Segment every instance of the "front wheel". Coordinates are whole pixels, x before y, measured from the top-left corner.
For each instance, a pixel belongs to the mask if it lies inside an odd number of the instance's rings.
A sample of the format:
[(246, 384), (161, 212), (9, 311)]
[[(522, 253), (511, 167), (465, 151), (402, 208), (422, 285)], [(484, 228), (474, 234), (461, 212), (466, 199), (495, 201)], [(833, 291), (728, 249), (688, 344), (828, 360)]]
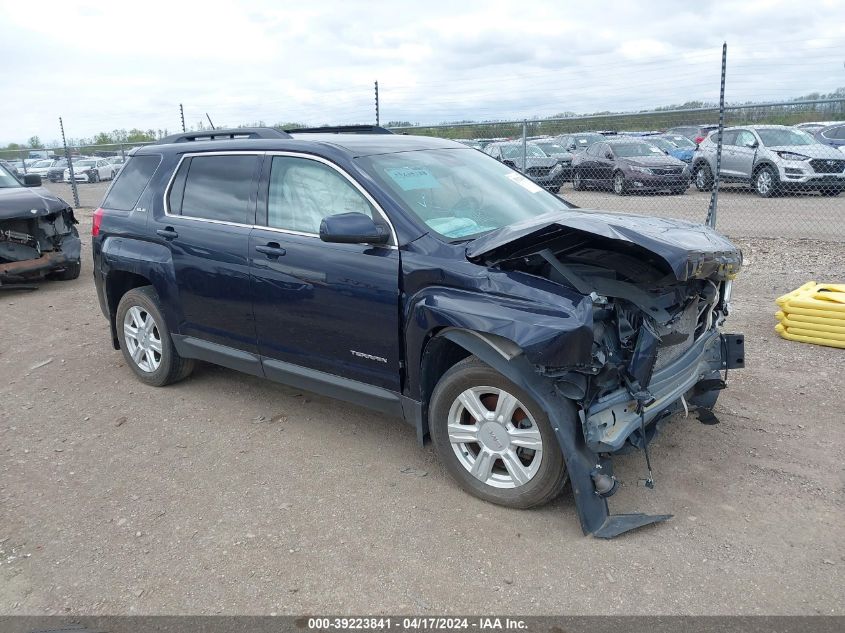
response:
[(547, 503), (559, 494), (567, 479), (566, 466), (548, 417), (538, 403), (525, 391), (475, 357), (469, 357), (446, 372), (435, 387), (429, 409), (429, 425), (434, 448), (441, 462), (461, 487), (481, 499), (509, 507), (524, 509)]
[(583, 178), (581, 174), (580, 170), (575, 170), (573, 174), (573, 189), (576, 191), (581, 191), (584, 189), (584, 185)]
[(764, 198), (768, 198), (774, 196), (777, 191), (779, 183), (777, 175), (771, 167), (765, 166), (758, 170), (754, 179), (754, 188), (757, 195)]
[(96, 183), (100, 182), (99, 172), (95, 170), (92, 174), (91, 178), (91, 182)]
[(193, 360), (180, 357), (176, 350), (159, 306), (159, 299), (152, 285), (130, 289), (121, 299), (118, 305), (116, 317), (116, 327), (122, 353), (127, 363), (141, 381), (152, 386), (164, 386), (187, 377), (193, 369)]
[(616, 195), (622, 196), (627, 194), (628, 186), (624, 174), (621, 172), (615, 172), (612, 183), (613, 190)]
[(693, 177), (696, 188), (700, 191), (703, 192), (711, 190), (713, 186), (713, 175), (708, 165), (706, 164), (699, 164), (694, 169)]

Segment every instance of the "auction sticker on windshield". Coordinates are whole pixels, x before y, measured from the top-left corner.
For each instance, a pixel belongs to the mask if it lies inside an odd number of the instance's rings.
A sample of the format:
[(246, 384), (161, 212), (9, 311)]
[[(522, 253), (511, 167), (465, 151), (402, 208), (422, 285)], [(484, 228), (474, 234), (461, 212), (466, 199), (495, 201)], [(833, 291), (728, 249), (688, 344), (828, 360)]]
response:
[(391, 168), (385, 169), (386, 173), (405, 191), (420, 189), (427, 189), (438, 188), (439, 184), (434, 176), (428, 170), (421, 168), (415, 168), (405, 167), (403, 168)]
[(521, 186), (532, 193), (543, 191), (542, 187), (539, 186), (527, 178), (518, 173), (510, 173), (505, 176), (515, 183)]

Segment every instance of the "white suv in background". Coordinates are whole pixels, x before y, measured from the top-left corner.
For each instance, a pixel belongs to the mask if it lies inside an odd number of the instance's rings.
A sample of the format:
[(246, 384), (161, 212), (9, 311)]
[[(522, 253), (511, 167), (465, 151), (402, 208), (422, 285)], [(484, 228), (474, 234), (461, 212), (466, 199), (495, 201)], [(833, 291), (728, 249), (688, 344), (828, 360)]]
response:
[[(791, 127), (776, 125), (758, 125), (726, 128), (724, 132), (720, 177), (723, 182), (735, 182), (748, 183), (760, 197), (770, 197), (784, 191), (806, 192), (817, 191), (824, 195), (837, 195), (845, 189), (845, 157), (834, 148), (821, 144), (811, 135)], [(716, 168), (717, 130), (703, 140), (694, 154), (692, 164), (693, 181), (700, 192), (712, 189)]]

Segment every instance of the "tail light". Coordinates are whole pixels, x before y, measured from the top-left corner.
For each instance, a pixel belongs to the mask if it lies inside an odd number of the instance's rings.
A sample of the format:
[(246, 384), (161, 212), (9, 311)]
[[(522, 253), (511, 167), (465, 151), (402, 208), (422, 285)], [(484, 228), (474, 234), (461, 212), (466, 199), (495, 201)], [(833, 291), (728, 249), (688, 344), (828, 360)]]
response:
[(99, 235), (101, 225), (104, 212), (102, 208), (97, 208), (93, 215), (92, 230), (91, 232), (93, 238)]
[(700, 136), (696, 136), (696, 137), (694, 140), (694, 141), (697, 145), (701, 143), (704, 139), (706, 137)]

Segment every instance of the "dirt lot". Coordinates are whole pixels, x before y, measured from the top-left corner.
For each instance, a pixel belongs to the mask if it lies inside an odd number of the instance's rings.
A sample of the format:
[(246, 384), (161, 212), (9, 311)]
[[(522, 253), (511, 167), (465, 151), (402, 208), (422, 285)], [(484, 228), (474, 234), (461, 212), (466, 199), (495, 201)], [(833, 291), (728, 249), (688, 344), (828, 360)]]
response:
[[(656, 490), (636, 486), (645, 469), (641, 454), (617, 460), (624, 487), (610, 502), (615, 511), (673, 512), (673, 520), (608, 541), (582, 537), (569, 491), (551, 505), (534, 511), (511, 511), (479, 501), (458, 490), (435, 460), (430, 446), (419, 448), (411, 428), (381, 415), (205, 364), (187, 381), (161, 390), (137, 382), (108, 341), (107, 327), (97, 305), (87, 247), (81, 277), (77, 281), (44, 283), (37, 292), (5, 291), (0, 295), (3, 341), (0, 360), (0, 614), (435, 612), (550, 614), (844, 614), (845, 596), (842, 393), (845, 351), (783, 341), (773, 333), (774, 298), (808, 280), (845, 280), (842, 244), (742, 238), (747, 265), (738, 282), (729, 330), (746, 332), (748, 369), (733, 372), (716, 410), (722, 424), (710, 427), (678, 416), (653, 446)], [(90, 232), (91, 210), (80, 212), (82, 234)]]

